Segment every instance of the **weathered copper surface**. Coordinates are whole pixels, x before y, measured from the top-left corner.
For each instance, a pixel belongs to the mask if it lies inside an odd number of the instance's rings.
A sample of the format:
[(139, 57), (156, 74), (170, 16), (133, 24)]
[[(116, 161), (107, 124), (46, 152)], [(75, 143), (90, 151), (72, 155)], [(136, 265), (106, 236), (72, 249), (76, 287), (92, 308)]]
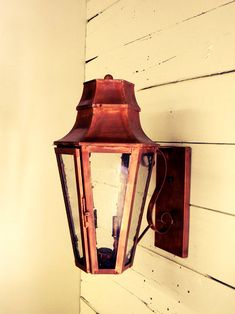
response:
[(134, 84), (131, 83), (124, 80), (112, 79), (110, 75), (105, 79), (98, 79), (90, 81), (84, 83), (84, 87), (83, 94), (77, 108), (77, 118), (75, 124), (70, 132), (60, 140), (53, 142), (57, 145), (68, 146), (79, 146), (83, 142), (121, 143), (136, 143), (156, 146), (156, 144), (147, 137), (141, 128), (139, 116), (140, 108), (137, 103), (134, 92)]

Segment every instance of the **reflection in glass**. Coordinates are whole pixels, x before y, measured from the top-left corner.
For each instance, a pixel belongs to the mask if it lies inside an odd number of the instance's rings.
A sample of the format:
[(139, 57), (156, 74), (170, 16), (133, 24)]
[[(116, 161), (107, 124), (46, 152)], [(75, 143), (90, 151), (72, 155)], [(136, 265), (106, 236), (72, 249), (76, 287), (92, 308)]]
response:
[(153, 153), (142, 153), (138, 174), (136, 188), (134, 201), (132, 213), (132, 218), (130, 226), (127, 244), (126, 265), (132, 260), (133, 254), (133, 247), (138, 236), (137, 231), (138, 225), (141, 218), (145, 203), (146, 196), (148, 188), (149, 181), (150, 179), (153, 160)]
[(68, 206), (67, 205), (73, 231), (73, 238), (72, 240), (75, 244), (78, 261), (80, 264), (84, 264), (84, 255), (83, 251), (81, 234), (80, 223), (80, 219), (77, 190), (76, 183), (75, 171), (74, 166), (74, 155), (63, 154), (61, 157), (61, 163), (64, 182), (67, 200)]
[(115, 268), (116, 257), (120, 231), (125, 197), (128, 177), (128, 171), (130, 158), (130, 154), (106, 153), (91, 153), (90, 158), (91, 175), (95, 220), (96, 230), (97, 252), (99, 268), (104, 269), (110, 269)]

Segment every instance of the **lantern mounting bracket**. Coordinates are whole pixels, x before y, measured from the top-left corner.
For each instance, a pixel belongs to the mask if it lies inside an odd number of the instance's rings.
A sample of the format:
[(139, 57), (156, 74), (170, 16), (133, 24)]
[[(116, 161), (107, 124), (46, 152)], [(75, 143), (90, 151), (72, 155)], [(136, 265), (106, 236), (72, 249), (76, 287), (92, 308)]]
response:
[[(167, 163), (167, 168), (166, 179), (160, 194), (155, 205), (155, 246), (160, 248), (173, 254), (182, 257), (188, 257), (189, 225), (189, 208), (190, 186), (191, 147), (181, 147), (167, 146), (159, 148), (164, 155)], [(157, 176), (156, 189), (160, 189), (163, 178), (165, 176), (164, 169), (164, 161), (163, 157), (160, 153), (158, 156), (156, 168)]]

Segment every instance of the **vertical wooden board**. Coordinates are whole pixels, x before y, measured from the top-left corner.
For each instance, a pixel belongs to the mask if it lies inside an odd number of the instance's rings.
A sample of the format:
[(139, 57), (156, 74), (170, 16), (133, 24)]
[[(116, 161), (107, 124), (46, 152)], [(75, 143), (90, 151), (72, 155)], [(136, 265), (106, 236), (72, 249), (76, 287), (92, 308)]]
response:
[[(188, 258), (183, 259), (154, 246), (154, 232), (150, 229), (141, 241), (139, 245), (163, 256), (167, 257), (167, 258), (193, 270), (200, 273), (211, 276), (231, 286), (235, 287), (235, 270), (234, 266), (235, 254), (235, 239), (234, 235), (235, 225), (235, 218), (224, 214), (214, 212), (200, 208), (190, 206), (190, 213), (189, 236), (189, 247)], [(146, 224), (143, 220), (143, 229)]]
[[(190, 309), (196, 313), (201, 314), (219, 314), (223, 313), (230, 314), (234, 314), (235, 302), (235, 290), (225, 286), (219, 283), (182, 266), (177, 264), (143, 248), (138, 247), (133, 270), (140, 274), (141, 274), (145, 280), (148, 279), (152, 282), (152, 285), (156, 285), (166, 296), (170, 296), (178, 302), (180, 301), (179, 306), (184, 305), (189, 311), (184, 312), (177, 307), (173, 307), (169, 312), (180, 314), (185, 313), (191, 313)], [(161, 302), (161, 300), (156, 300), (156, 302)], [(137, 294), (139, 289), (135, 290)]]
[(105, 74), (102, 72), (112, 73), (114, 77), (123, 78), (134, 82), (137, 89), (149, 86), (192, 77), (233, 70), (235, 69), (235, 31), (233, 18), (235, 14), (235, 3), (229, 6), (225, 6), (206, 15), (187, 21), (187, 23), (179, 23), (175, 27), (167, 29), (159, 33), (155, 33), (150, 38), (136, 40), (127, 45), (123, 45), (100, 53), (93, 53), (99, 57), (87, 64), (86, 73), (87, 79), (92, 79), (94, 76), (101, 77)]
[(142, 1), (140, 0), (121, 0), (112, 6), (102, 14), (99, 15), (88, 23), (87, 28), (87, 53), (86, 58), (89, 59), (95, 56), (114, 49), (118, 47), (139, 39), (148, 39), (152, 37), (152, 35), (158, 34), (168, 28), (171, 28), (181, 23), (187, 22), (189, 20), (204, 15), (208, 12), (212, 11), (229, 2), (225, 0), (219, 0), (199, 1), (192, 3), (184, 0), (173, 2), (169, 0), (165, 1), (163, 0), (155, 2), (151, 0)]
[(234, 124), (235, 118), (235, 105), (234, 82), (235, 74), (229, 74), (227, 75), (217, 76), (175, 84), (144, 90), (136, 93), (138, 102), (142, 110), (141, 115), (142, 126), (148, 136), (159, 141), (176, 142), (174, 141), (186, 142), (235, 143), (235, 128)]

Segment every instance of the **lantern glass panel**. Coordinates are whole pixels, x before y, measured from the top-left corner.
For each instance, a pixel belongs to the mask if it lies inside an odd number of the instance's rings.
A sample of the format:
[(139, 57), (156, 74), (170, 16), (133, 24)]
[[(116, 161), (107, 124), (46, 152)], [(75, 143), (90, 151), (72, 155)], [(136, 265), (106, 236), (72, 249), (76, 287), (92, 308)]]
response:
[(115, 268), (116, 258), (123, 211), (128, 178), (130, 154), (114, 153), (91, 153), (90, 158), (91, 175), (93, 198), (93, 206), (95, 221), (96, 232), (97, 250), (98, 265), (100, 269), (111, 269)]
[(76, 180), (75, 169), (74, 155), (62, 154), (61, 157), (61, 164), (64, 186), (66, 203), (68, 217), (71, 231), (72, 231), (72, 241), (75, 248), (75, 257), (80, 264), (84, 265), (85, 260), (84, 259), (84, 254), (83, 250), (80, 223), (80, 216), (78, 198), (78, 192)]
[(141, 156), (138, 174), (137, 179), (135, 195), (134, 200), (130, 226), (127, 243), (125, 266), (129, 264), (134, 256), (134, 250), (135, 244), (137, 240), (139, 230), (139, 226), (141, 222), (142, 214), (144, 209), (147, 192), (152, 170), (152, 166), (154, 154), (152, 153), (143, 153)]

